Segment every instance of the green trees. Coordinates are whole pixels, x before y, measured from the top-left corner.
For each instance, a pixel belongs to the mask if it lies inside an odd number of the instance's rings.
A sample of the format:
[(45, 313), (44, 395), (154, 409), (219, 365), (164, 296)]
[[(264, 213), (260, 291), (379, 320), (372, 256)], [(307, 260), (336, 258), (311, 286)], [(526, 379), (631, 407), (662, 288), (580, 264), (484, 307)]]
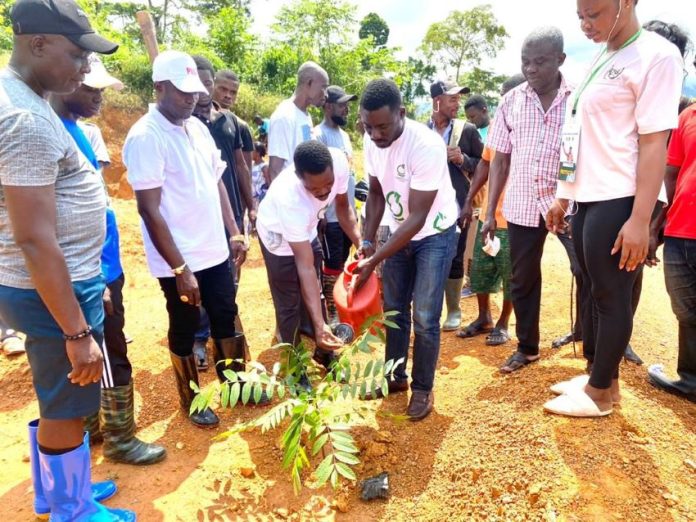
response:
[(378, 14), (371, 12), (362, 19), (360, 23), (360, 28), (358, 34), (360, 39), (367, 39), (371, 37), (375, 47), (385, 47), (388, 41), (390, 30), (385, 20), (381, 18)]
[[(153, 15), (161, 48), (172, 48), (206, 56), (215, 66), (233, 69), (247, 88), (243, 90), (238, 105), (242, 117), (249, 118), (253, 115), (242, 111), (253, 108), (266, 110), (270, 100), (289, 96), (294, 89), (296, 72), (300, 64), (311, 59), (321, 64), (329, 73), (331, 83), (340, 85), (350, 92), (360, 93), (368, 81), (376, 77), (386, 76), (394, 79), (402, 91), (409, 113), (427, 96), (427, 86), (437, 76), (449, 75), (494, 101), (502, 79), (484, 65), (503, 48), (508, 32), (497, 21), (489, 4), (464, 11), (454, 11), (443, 20), (430, 26), (416, 54), (403, 57), (400, 48), (388, 45), (390, 29), (386, 21), (375, 11), (358, 20), (356, 0), (338, 0), (329, 3), (318, 0), (291, 0), (281, 7), (272, 26), (262, 34), (255, 34), (250, 10), (263, 0), (136, 0), (132, 2), (107, 2), (96, 0), (77, 0), (87, 13), (97, 31), (120, 44), (120, 50), (114, 55), (103, 58), (108, 67), (125, 82), (130, 92), (138, 96), (144, 105), (152, 95), (149, 63), (135, 17), (137, 11), (147, 9)], [(0, 51), (12, 49), (12, 33), (9, 21), (9, 9), (15, 0), (0, 0)], [(264, 97), (263, 103), (246, 100), (245, 96)]]
[(485, 94), (497, 93), (499, 77), (487, 70), (479, 68), (486, 58), (493, 59), (502, 48), (508, 35), (505, 28), (497, 22), (490, 5), (482, 5), (466, 11), (453, 11), (443, 21), (435, 23), (430, 26), (422, 43), (421, 49), (429, 63), (438, 63), (462, 84), (470, 86), (472, 90)]

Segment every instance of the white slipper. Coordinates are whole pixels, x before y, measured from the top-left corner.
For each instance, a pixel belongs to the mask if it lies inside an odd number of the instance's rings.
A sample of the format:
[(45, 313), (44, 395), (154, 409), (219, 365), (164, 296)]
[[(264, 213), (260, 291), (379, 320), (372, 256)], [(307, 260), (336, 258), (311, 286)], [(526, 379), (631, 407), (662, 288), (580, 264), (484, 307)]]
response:
[(11, 335), (2, 340), (1, 345), (2, 350), (8, 355), (15, 355), (25, 353), (24, 341), (20, 338), (14, 335)]
[(550, 391), (556, 395), (562, 395), (567, 393), (571, 389), (583, 389), (587, 384), (589, 380), (589, 375), (581, 375), (573, 378), (569, 380), (558, 383), (550, 387)]
[(571, 389), (568, 392), (545, 403), (543, 407), (548, 412), (569, 417), (590, 418), (604, 417), (612, 413), (613, 409), (603, 411), (599, 409), (595, 402), (581, 389)]

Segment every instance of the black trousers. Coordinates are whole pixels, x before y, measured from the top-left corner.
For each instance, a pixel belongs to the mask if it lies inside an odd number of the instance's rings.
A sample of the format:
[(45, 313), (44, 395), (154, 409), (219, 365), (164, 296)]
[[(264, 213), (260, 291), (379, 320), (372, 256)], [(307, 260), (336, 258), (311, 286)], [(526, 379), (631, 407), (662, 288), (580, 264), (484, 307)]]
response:
[(559, 233), (557, 236), (568, 256), (570, 264), (570, 269), (575, 282), (575, 312), (574, 323), (572, 326), (572, 331), (576, 339), (583, 339), (582, 328), (582, 316), (584, 312), (589, 310), (589, 290), (584, 283), (582, 272), (575, 249), (574, 242), (570, 233)]
[(123, 290), (125, 279), (123, 273), (119, 278), (107, 285), (110, 292), (113, 309), (113, 314), (109, 315), (105, 309), (104, 330), (104, 370), (102, 380), (103, 389), (128, 385), (132, 376), (132, 368), (127, 353), (127, 346), (124, 333), (125, 319), (125, 311), (123, 303)]
[(457, 245), (455, 255), (452, 261), (448, 278), (451, 279), (460, 279), (464, 277), (464, 259), (469, 227), (468, 225), (464, 229), (458, 232), (457, 237)]
[(591, 386), (601, 389), (609, 389), (613, 378), (618, 378), (620, 362), (632, 334), (635, 297), (634, 291), (639, 271), (629, 272), (619, 269), (620, 252), (612, 256), (611, 251), (619, 232), (632, 213), (634, 198), (628, 197), (613, 200), (578, 204), (578, 211), (573, 220), (573, 237), (584, 279), (589, 282), (592, 313), (583, 315), (583, 342), (594, 346), (594, 362), (589, 382)]
[[(238, 311), (236, 303), (236, 293), (229, 261), (227, 260), (220, 264), (194, 273), (198, 282), (202, 303), (209, 317), (212, 339), (223, 339), (233, 337), (235, 333), (235, 321)], [(199, 327), (200, 317), (200, 308), (181, 301), (177, 289), (175, 277), (159, 278), (160, 286), (164, 294), (169, 318), (169, 326), (168, 333), (169, 349), (178, 356), (185, 357), (192, 354), (195, 335)]]
[(512, 267), (511, 288), (511, 296), (516, 319), (516, 331), (518, 339), (518, 351), (527, 355), (537, 355), (539, 351), (540, 333), (539, 328), (542, 282), (541, 263), (544, 245), (548, 232), (546, 228), (544, 219), (540, 217), (538, 227), (527, 227), (508, 223), (508, 234)]
[(334, 271), (342, 271), (345, 263), (350, 255), (350, 250), (352, 243), (349, 237), (343, 230), (338, 222), (328, 222), (324, 232), (324, 264), (327, 269)]
[[(261, 241), (260, 243), (263, 257), (265, 262), (272, 299), (274, 304), (276, 322), (280, 335), (279, 341), (283, 343), (290, 343), (296, 347), (300, 340), (299, 336), (300, 332), (313, 335), (308, 329), (313, 329), (312, 322), (302, 297), (301, 287), (294, 256), (278, 256), (268, 251)], [(322, 253), (319, 241), (315, 240), (312, 244), (314, 255), (314, 265), (319, 283), (321, 289), (321, 273)]]

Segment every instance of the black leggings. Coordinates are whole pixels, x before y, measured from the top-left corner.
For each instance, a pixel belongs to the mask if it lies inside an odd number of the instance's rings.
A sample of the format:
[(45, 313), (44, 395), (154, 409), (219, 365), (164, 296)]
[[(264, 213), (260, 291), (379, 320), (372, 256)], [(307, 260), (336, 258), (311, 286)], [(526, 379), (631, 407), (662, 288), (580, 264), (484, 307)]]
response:
[(619, 365), (626, 347), (631, 337), (633, 325), (633, 293), (638, 271), (630, 272), (619, 269), (620, 252), (612, 256), (611, 251), (619, 232), (632, 213), (634, 197), (628, 197), (614, 200), (578, 204), (578, 211), (572, 222), (572, 231), (579, 263), (583, 273), (584, 280), (589, 282), (592, 314), (583, 314), (583, 341), (595, 347), (594, 362), (589, 382), (591, 386), (600, 389), (610, 388), (612, 379), (618, 378)]

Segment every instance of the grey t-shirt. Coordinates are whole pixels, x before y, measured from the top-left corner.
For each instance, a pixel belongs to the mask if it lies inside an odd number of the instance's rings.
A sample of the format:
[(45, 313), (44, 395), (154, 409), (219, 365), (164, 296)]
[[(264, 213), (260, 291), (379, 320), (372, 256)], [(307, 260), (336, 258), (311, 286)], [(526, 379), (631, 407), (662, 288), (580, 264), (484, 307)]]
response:
[(0, 72), (0, 285), (26, 289), (34, 288), (22, 252), (15, 242), (5, 200), (5, 186), (37, 187), (53, 185), (55, 190), (56, 216), (56, 236), (66, 262), (72, 281), (84, 281), (100, 274), (100, 257), (104, 242), (106, 221), (106, 196), (99, 176), (78, 148), (58, 117), (47, 102), (31, 90), (21, 79), (7, 68)]
[[(353, 150), (350, 138), (344, 130), (330, 127), (323, 122), (314, 128), (314, 132), (317, 140), (322, 142), (328, 147), (336, 148), (343, 151), (347, 156), (351, 169), (349, 178), (347, 195), (350, 203), (355, 212), (355, 187), (356, 183), (354, 173), (352, 169), (352, 162)], [(335, 202), (332, 202), (326, 212), (326, 221), (332, 223), (338, 222), (335, 207)]]

